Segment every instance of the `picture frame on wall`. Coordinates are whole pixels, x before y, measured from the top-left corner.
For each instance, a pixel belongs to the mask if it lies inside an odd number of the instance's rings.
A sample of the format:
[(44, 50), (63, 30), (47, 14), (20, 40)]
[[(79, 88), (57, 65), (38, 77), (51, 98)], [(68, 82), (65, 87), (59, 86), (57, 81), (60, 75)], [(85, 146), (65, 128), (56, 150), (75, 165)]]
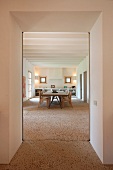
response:
[(40, 83), (47, 83), (47, 81), (46, 77), (40, 77)]
[(51, 88), (55, 88), (55, 85), (51, 85)]
[(64, 83), (71, 83), (71, 77), (65, 77), (64, 79)]

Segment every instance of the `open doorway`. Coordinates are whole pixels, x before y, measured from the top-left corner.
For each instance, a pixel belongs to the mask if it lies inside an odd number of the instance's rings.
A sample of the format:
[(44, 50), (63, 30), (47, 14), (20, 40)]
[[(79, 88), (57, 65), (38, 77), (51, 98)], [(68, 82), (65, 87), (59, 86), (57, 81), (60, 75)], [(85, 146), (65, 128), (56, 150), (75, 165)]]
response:
[(84, 74), (84, 101), (87, 102), (87, 71), (85, 71)]
[(82, 74), (80, 74), (80, 99), (82, 99)]
[[(28, 30), (33, 31), (31, 30), (30, 29), (30, 28), (35, 28), (37, 27), (33, 27), (31, 25), (31, 27), (28, 29), (22, 29), (24, 30)], [(69, 24), (69, 28), (73, 28), (70, 26)], [(91, 26), (90, 28), (87, 30), (90, 30)], [(20, 85), (16, 86), (19, 87), (19, 86)], [(22, 18), (24, 18), (23, 16)], [(35, 18), (37, 18), (36, 16)], [(28, 21), (27, 19), (26, 21)], [(96, 35), (98, 35), (97, 33)], [(18, 14), (19, 16), (19, 13)], [(91, 16), (90, 17), (91, 19)], [(54, 17), (53, 16), (53, 18), (54, 18)], [(23, 23), (24, 23), (24, 22), (23, 21)], [(94, 22), (93, 21), (93, 23), (94, 23)], [(42, 23), (42, 25), (43, 25), (43, 24)], [(53, 24), (52, 23), (52, 25), (53, 25)], [(46, 28), (46, 27), (45, 26), (45, 28)], [(97, 27), (97, 29), (98, 29), (98, 28)], [(40, 28), (40, 30), (41, 30), (41, 29)], [(53, 30), (54, 30), (54, 29), (53, 28)], [(59, 30), (60, 30), (60, 29), (59, 28)], [(99, 33), (100, 33), (100, 32), (99, 31)], [(97, 37), (97, 39), (98, 39), (98, 38)], [(101, 43), (100, 42), (100, 44), (101, 44)], [(99, 56), (99, 55), (98, 54), (98, 56)], [(16, 63), (16, 65), (17, 65), (17, 64)], [(93, 65), (93, 67), (94, 67), (94, 66)], [(19, 72), (19, 71), (18, 70), (18, 72)], [(96, 74), (95, 73), (95, 75), (96, 75)], [(96, 81), (96, 83), (97, 83), (97, 82)], [(15, 92), (15, 94), (16, 94), (16, 93)], [(20, 105), (19, 104), (19, 106), (20, 106)], [(93, 122), (93, 121), (92, 120), (92, 122)], [(96, 121), (95, 120), (95, 122), (96, 122)], [(96, 127), (96, 126), (95, 125), (95, 127)], [(92, 133), (93, 133), (93, 132), (92, 131)], [(95, 135), (94, 134), (94, 136), (95, 136)]]
[[(37, 28), (36, 28), (35, 24), (33, 25), (29, 24), (31, 23), (27, 24), (23, 24), (28, 27), (24, 28), (23, 27), (25, 26), (21, 26), (21, 23), (25, 23), (28, 21), (32, 20), (30, 19), (32, 18), (28, 19), (25, 18), (27, 17), (23, 17), (24, 15), (26, 13), (23, 12), (23, 15), (20, 14), (22, 13), (22, 12), (18, 12), (16, 13), (15, 11), (15, 15), (18, 14), (15, 18), (17, 19), (17, 22), (20, 21), (19, 25), (20, 29), (21, 27), (23, 32), (23, 30), (35, 31), (36, 29), (39, 31), (38, 28), (38, 24), (37, 24)], [(19, 94), (19, 90), (18, 90), (20, 86), (20, 85), (21, 84), (17, 83), (17, 88), (15, 88), (15, 92), (14, 90), (15, 94), (18, 94)], [(18, 118), (18, 115), (20, 112), (19, 111), (19, 109), (21, 105), (19, 101), (17, 100), (17, 103), (19, 104), (19, 108), (16, 107), (16, 105), (14, 106), (18, 109), (17, 112), (18, 114), (17, 113), (16, 115), (17, 117), (15, 118)], [(20, 127), (21, 125), (21, 121), (19, 121), (21, 119), (18, 119), (18, 124), (19, 126), (18, 125), (16, 129), (15, 132), (19, 129), (20, 129), (22, 128), (17, 128)], [(19, 43), (18, 42), (19, 41), (13, 41), (15, 42), (16, 42), (16, 43), (12, 45), (12, 49), (16, 46), (17, 48)], [(70, 26), (72, 24), (71, 23), (71, 21), (69, 25), (68, 23), (69, 22), (66, 22), (69, 26), (68, 28), (70, 28), (70, 31), (73, 31), (71, 30), (74, 27)], [(19, 64), (14, 61), (14, 65), (13, 63), (12, 66), (15, 65), (15, 67), (19, 65), (20, 66)], [(49, 31), (44, 28), (48, 28), (45, 26), (44, 27), (44, 23), (42, 23), (43, 27), (46, 31)], [(16, 51), (15, 49), (15, 54), (14, 52), (13, 56), (16, 56), (16, 54), (18, 50)], [(20, 96), (18, 95), (16, 96), (16, 100), (17, 99), (19, 98), (20, 100)], [(14, 26), (14, 31), (16, 27), (17, 30), (16, 31), (18, 31), (19, 32), (17, 28), (14, 24), (13, 28)], [(30, 16), (31, 15), (29, 11), (27, 14), (28, 14), (27, 16)], [(21, 22), (23, 21), (21, 20), (24, 18), (25, 20), (26, 22)], [(21, 15), (20, 17), (21, 19), (19, 21), (18, 18), (20, 18), (17, 16)], [(92, 29), (91, 28), (91, 27), (92, 26), (88, 27), (88, 30)], [(20, 70), (20, 69), (18, 69), (17, 72), (18, 75)], [(13, 110), (12, 113), (15, 113), (15, 110)], [(34, 17), (32, 14), (33, 18), (36, 18), (37, 20), (37, 17)], [(58, 28), (61, 32), (61, 29), (57, 27), (57, 30)], [(98, 55), (95, 56), (99, 57), (98, 56), (100, 57), (99, 53)], [(32, 23), (38, 23), (39, 22), (35, 22), (35, 21)], [(69, 18), (73, 18), (75, 17), (70, 17), (69, 15)], [(50, 26), (54, 26), (54, 24), (50, 24), (52, 25)], [(67, 20), (67, 17), (64, 17), (64, 19), (66, 18)], [(100, 33), (102, 32), (102, 31), (98, 33), (101, 35)], [(95, 63), (93, 67), (94, 69), (95, 65)], [(72, 22), (72, 23), (76, 23), (77, 22)], [(35, 30), (32, 30), (32, 28), (35, 29)], [(95, 91), (97, 95), (98, 91), (97, 92)], [(17, 34), (18, 36), (19, 38), (19, 34)], [(17, 40), (17, 36), (15, 39)], [(98, 39), (97, 37), (94, 39)], [(96, 79), (96, 75), (95, 73), (95, 77)], [(14, 76), (12, 77), (16, 77), (18, 76)], [(40, 13), (39, 11), (38, 16)], [(44, 22), (47, 23), (48, 25), (48, 22)], [(95, 30), (98, 30), (98, 26), (97, 29)], [(18, 58), (21, 56), (19, 55), (18, 55), (19, 57)], [(53, 19), (55, 18), (53, 17), (52, 17)], [(56, 30), (54, 29), (53, 29), (54, 31)], [(96, 35), (98, 35), (97, 32)], [(100, 44), (102, 43), (100, 42), (99, 42)], [(89, 12), (88, 15), (89, 17)], [(62, 16), (61, 14), (60, 17)], [(91, 19), (91, 14), (90, 17)], [(39, 18), (41, 19), (40, 16)], [(40, 26), (40, 21), (39, 24)], [(82, 21), (81, 23), (83, 24)], [(55, 27), (56, 29), (56, 24)], [(21, 81), (19, 80), (20, 83)], [(101, 95), (100, 98), (101, 100)], [(46, 16), (45, 18), (47, 18)], [(63, 19), (62, 21), (64, 21)], [(52, 21), (50, 22), (52, 23)], [(76, 25), (78, 25), (77, 23)], [(12, 85), (11, 87), (13, 87)], [(94, 127), (96, 127), (95, 125)], [(76, 14), (75, 15), (76, 17)], [(93, 23), (94, 25), (94, 22)], [(40, 29), (41, 31), (41, 28)], [(15, 37), (15, 34), (14, 35)], [(97, 96), (98, 98), (98, 95)], [(15, 102), (14, 103), (15, 105)], [(97, 127), (98, 129), (98, 126)], [(95, 135), (94, 136), (95, 138)]]
[[(89, 55), (89, 51), (88, 46), (89, 38), (88, 33), (81, 33), (69, 32), (63, 33), (59, 32), (55, 33), (51, 32), (47, 33), (38, 32), (34, 33), (24, 33), (23, 46), (23, 66), (25, 66), (23, 70), (24, 75), (29, 70), (30, 78), (28, 75), (28, 81), (31, 82), (30, 87), (31, 91), (28, 95), (27, 99), (32, 98), (31, 100), (24, 102), (23, 106), (23, 110), (26, 111), (32, 112), (32, 109), (35, 110), (34, 116), (32, 113), (32, 120), (30, 115), (24, 116), (24, 127), (23, 133), (24, 139), (38, 139), (45, 139), (45, 136), (48, 140), (50, 135), (51, 139), (58, 138), (63, 140), (66, 139), (74, 140), (80, 138), (80, 140), (89, 140), (89, 104), (87, 103), (81, 102), (82, 97), (82, 85), (84, 88), (82, 81), (82, 74), (80, 74), (80, 80), (81, 81), (77, 82), (77, 69), (74, 65), (81, 65), (86, 59), (83, 55)], [(70, 108), (67, 104), (64, 109), (60, 110), (59, 106), (55, 106), (51, 108), (55, 112), (57, 108), (60, 114), (58, 117), (57, 112), (54, 120), (50, 115), (51, 110), (48, 110), (45, 106), (41, 108), (38, 108), (39, 96), (37, 96), (38, 90), (43, 89), (50, 90), (51, 83), (56, 85), (54, 86), (61, 90), (65, 87), (66, 88), (71, 89), (72, 86), (77, 89), (77, 86), (80, 82), (81, 88), (81, 97), (75, 96), (77, 90), (72, 97), (73, 108)], [(64, 135), (64, 138), (62, 133), (57, 133), (61, 130), (65, 134), (65, 128), (63, 122), (66, 122), (67, 126), (66, 128), (71, 130), (69, 132), (70, 135), (73, 129), (67, 128), (73, 120), (75, 121), (73, 128), (75, 129), (79, 121), (79, 127), (81, 132), (77, 136), (77, 131), (73, 132), (72, 138), (69, 136)], [(74, 116), (72, 121), (69, 121), (68, 117), (71, 113), (70, 110), (73, 109), (76, 115), (75, 106), (78, 107), (78, 113), (83, 107), (87, 110), (86, 115), (84, 113), (80, 116), (86, 116), (86, 121), (87, 122), (82, 122), (82, 117), (78, 117), (78, 119)], [(40, 113), (44, 115), (43, 109), (47, 109), (45, 113), (44, 117), (46, 117), (46, 122), (41, 121)], [(40, 77), (46, 77), (46, 83), (40, 83)], [(70, 77), (71, 81), (67, 83), (64, 82), (66, 76)], [(59, 122), (58, 131), (56, 129), (54, 126), (56, 120)], [(54, 127), (48, 134), (47, 129), (52, 129), (51, 127)], [(65, 109), (67, 108), (69, 112), (67, 116)], [(42, 135), (41, 137), (38, 130), (37, 130), (37, 126), (39, 129)], [(39, 127), (34, 124), (41, 124)], [(36, 119), (40, 117), (40, 121)], [(76, 79), (73, 80), (73, 77), (76, 77)], [(62, 124), (62, 128), (61, 129), (60, 124)], [(57, 134), (52, 136), (50, 134)], [(86, 66), (83, 67), (87, 70)], [(65, 114), (64, 118), (61, 117)], [(36, 76), (39, 79), (35, 79)], [(60, 120), (58, 119), (60, 115)], [(60, 138), (57, 136), (60, 135)], [(81, 54), (81, 56), (77, 56)], [(86, 123), (85, 127), (84, 123)], [(82, 44), (87, 43), (84, 45)]]

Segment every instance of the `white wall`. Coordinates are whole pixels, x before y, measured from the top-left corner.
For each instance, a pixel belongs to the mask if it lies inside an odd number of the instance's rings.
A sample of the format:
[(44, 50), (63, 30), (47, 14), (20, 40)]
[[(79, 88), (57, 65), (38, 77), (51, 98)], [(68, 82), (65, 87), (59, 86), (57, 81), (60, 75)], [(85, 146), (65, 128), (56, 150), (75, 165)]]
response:
[[(91, 31), (90, 38), (90, 77), (90, 92), (91, 90), (90, 99), (90, 141), (92, 145), (97, 153), (102, 162), (103, 162), (103, 66), (102, 49), (102, 13), (94, 25)], [(94, 104), (94, 102), (97, 102), (97, 105)]]
[[(67, 76), (72, 76), (76, 74), (76, 68), (43, 68), (35, 67), (35, 75), (43, 76), (47, 76), (47, 82), (46, 84), (42, 83), (41, 83), (37, 80), (35, 80), (35, 88), (42, 87), (46, 87), (51, 88), (51, 85), (55, 85), (56, 88), (63, 88), (65, 86), (69, 87), (74, 86), (76, 86), (76, 82), (72, 80), (72, 82), (70, 83), (64, 83), (64, 77)], [(53, 72), (53, 76), (52, 74)], [(59, 74), (61, 75), (58, 75)]]
[(9, 64), (10, 62), (9, 75), (10, 73), (9, 80), (9, 119), (9, 161), (15, 153), (19, 147), (22, 141), (22, 112), (21, 114), (22, 106), (22, 32), (19, 27), (15, 21), (12, 17), (10, 17), (11, 21), (10, 38), (10, 59)]
[(9, 90), (9, 75), (10, 77), (9, 70), (9, 53), (10, 49), (9, 42), (9, 35), (10, 31), (11, 30), (7, 29), (9, 24), (9, 20), (7, 19), (8, 15), (3, 11), (3, 7), (2, 9), (0, 5), (0, 15), (1, 15), (3, 19), (0, 18), (0, 41), (0, 77), (1, 77), (0, 84), (0, 163), (9, 163), (9, 111), (9, 101), (10, 97)]
[(101, 24), (103, 24), (103, 62), (103, 140), (104, 158), (104, 163), (109, 164), (113, 164), (113, 37), (113, 19), (113, 3), (110, 3), (109, 6), (107, 4), (106, 10), (103, 15), (103, 19), (105, 21)]
[(28, 72), (29, 70), (32, 74), (32, 93), (31, 97), (35, 96), (35, 87), (34, 82), (35, 84), (34, 75), (34, 66), (24, 58), (23, 61), (23, 76), (27, 77), (26, 78), (26, 96), (27, 97), (23, 98), (23, 102), (24, 101), (28, 100)]
[(82, 74), (82, 100), (84, 100), (84, 72), (87, 71), (87, 101), (89, 104), (89, 56), (88, 56), (78, 65), (77, 70), (77, 87), (76, 94), (79, 99), (80, 99), (80, 74)]

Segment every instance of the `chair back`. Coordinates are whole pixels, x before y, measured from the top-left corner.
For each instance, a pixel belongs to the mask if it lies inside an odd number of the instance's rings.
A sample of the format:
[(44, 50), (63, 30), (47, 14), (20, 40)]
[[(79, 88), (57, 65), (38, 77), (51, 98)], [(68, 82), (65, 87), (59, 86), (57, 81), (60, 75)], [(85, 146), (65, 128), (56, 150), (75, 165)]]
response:
[(69, 90), (67, 89), (65, 91), (67, 95), (69, 92)]
[(68, 96), (69, 100), (70, 98), (71, 100), (72, 92), (69, 92)]
[(40, 91), (39, 92), (39, 97), (41, 100), (42, 97), (42, 93), (44, 92)]

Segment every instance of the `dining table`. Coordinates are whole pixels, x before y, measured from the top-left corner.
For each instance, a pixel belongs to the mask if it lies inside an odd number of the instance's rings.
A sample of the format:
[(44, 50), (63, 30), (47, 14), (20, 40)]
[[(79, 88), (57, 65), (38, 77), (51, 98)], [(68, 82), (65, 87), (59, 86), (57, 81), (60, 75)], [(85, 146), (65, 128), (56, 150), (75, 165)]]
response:
[(48, 97), (52, 97), (51, 101), (49, 105), (49, 109), (54, 99), (56, 98), (62, 110), (62, 106), (63, 98), (64, 97), (68, 96), (69, 92), (67, 91), (54, 91), (56, 92), (52, 91), (45, 91), (47, 92), (43, 92), (42, 96)]

